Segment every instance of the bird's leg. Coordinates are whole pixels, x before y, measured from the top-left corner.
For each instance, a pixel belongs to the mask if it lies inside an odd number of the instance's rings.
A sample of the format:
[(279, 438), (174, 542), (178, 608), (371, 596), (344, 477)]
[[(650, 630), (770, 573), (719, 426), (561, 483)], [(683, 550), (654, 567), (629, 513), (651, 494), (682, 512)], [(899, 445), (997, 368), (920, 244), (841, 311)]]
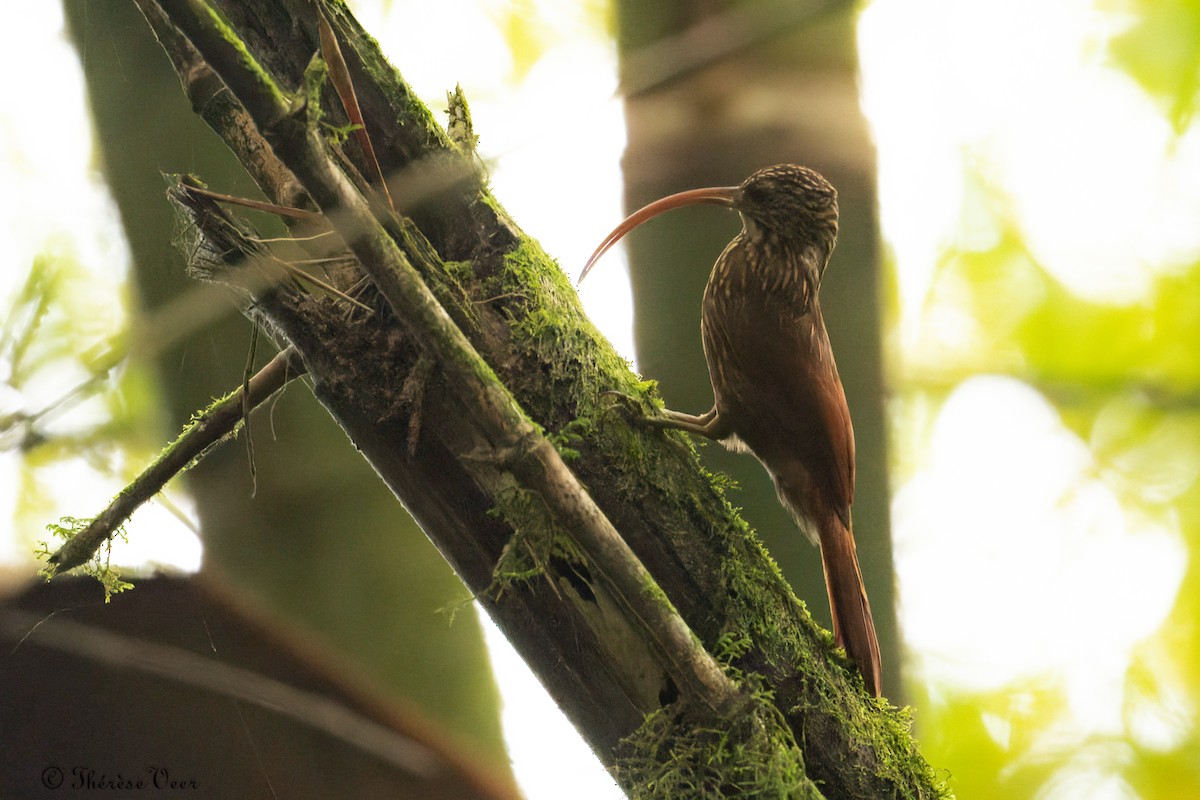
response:
[(731, 432), (724, 418), (720, 416), (715, 406), (711, 410), (701, 415), (692, 415), (667, 409), (663, 409), (663, 416), (646, 418), (646, 423), (654, 427), (665, 429), (675, 429), (717, 440), (723, 439), (729, 436)]
[(634, 398), (621, 392), (609, 390), (601, 393), (602, 395), (617, 398), (624, 402), (631, 412), (636, 408), (638, 420), (647, 425), (661, 429), (675, 429), (717, 440), (728, 437), (732, 432), (725, 421), (718, 413), (716, 407), (701, 415), (692, 415), (663, 408), (662, 416), (642, 416), (641, 411), (641, 403)]

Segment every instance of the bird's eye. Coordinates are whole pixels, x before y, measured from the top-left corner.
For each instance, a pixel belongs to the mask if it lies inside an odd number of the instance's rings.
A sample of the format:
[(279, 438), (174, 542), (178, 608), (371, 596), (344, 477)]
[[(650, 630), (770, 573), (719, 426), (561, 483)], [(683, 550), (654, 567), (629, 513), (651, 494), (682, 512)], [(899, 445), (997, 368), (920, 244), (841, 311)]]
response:
[(768, 192), (761, 182), (755, 182), (747, 185), (743, 188), (743, 197), (747, 200), (754, 203), (761, 203), (767, 199)]

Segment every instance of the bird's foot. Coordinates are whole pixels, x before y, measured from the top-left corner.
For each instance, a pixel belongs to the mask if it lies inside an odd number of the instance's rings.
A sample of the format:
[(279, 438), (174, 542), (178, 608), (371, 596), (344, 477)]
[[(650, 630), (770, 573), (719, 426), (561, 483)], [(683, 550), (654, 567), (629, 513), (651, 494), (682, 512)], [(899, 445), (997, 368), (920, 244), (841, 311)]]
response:
[(693, 415), (666, 409), (661, 409), (661, 415), (646, 415), (644, 401), (629, 395), (613, 390), (601, 392), (604, 397), (613, 398), (622, 409), (624, 416), (631, 421), (648, 427), (666, 430), (675, 429), (712, 439), (720, 439), (730, 435), (715, 407), (703, 415)]
[(692, 415), (663, 408), (662, 416), (649, 418), (645, 421), (651, 426), (663, 429), (673, 429), (680, 430), (707, 438), (717, 440), (723, 439), (730, 435), (729, 429), (715, 407), (701, 415)]

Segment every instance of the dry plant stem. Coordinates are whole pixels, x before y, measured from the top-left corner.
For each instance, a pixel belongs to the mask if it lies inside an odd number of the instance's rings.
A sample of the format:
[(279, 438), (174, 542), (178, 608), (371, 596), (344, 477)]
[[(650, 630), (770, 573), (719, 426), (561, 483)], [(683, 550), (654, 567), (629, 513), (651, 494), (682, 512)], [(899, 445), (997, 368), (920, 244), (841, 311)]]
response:
[(236, 205), (268, 213), (306, 221), (315, 221), (323, 218), (320, 214), (303, 209), (292, 208), (216, 192), (197, 186), (189, 186), (190, 191), (207, 197), (215, 201)]
[(161, 0), (160, 6), (231, 89), (285, 165), (289, 167), (344, 240), (420, 348), (438, 364), (461, 397), (482, 449), (477, 458), (504, 465), (521, 485), (541, 496), (558, 526), (572, 536), (604, 583), (643, 627), (659, 661), (685, 696), (716, 709), (726, 708), (738, 692), (655, 584), (653, 580), (547, 439), (533, 425), (425, 285), (416, 269), (385, 231), (359, 192), (333, 163), (321, 138), (304, 120), (295, 103), (282, 92), (239, 44), (229, 40), (211, 8), (201, 0)]
[(373, 172), (371, 178), (382, 193), (389, 209), (396, 210), (373, 148), (346, 63), (342, 54), (335, 34), (323, 14), (318, 9), (318, 25), (322, 55), (329, 68), (329, 77), (335, 88), (351, 123), (358, 127), (352, 132)]
[(245, 384), (213, 406), (172, 444), (144, 471), (114, 498), (112, 502), (81, 531), (47, 559), (55, 575), (85, 564), (137, 509), (161, 491), (167, 482), (185, 469), (208, 449), (233, 432), (246, 413), (265, 402), (290, 381), (304, 374), (305, 368), (295, 349), (288, 347), (277, 355)]

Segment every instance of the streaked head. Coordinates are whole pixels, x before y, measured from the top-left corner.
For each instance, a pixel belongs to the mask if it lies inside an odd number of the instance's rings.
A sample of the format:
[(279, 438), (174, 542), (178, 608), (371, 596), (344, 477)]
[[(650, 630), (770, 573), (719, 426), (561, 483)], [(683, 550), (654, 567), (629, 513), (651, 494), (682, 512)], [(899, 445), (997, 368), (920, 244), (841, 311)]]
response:
[(744, 218), (759, 228), (764, 235), (788, 239), (809, 240), (832, 249), (838, 230), (838, 211), (837, 192), (825, 178), (815, 171), (803, 166), (783, 164), (756, 171), (739, 186), (739, 195), (734, 205)]

